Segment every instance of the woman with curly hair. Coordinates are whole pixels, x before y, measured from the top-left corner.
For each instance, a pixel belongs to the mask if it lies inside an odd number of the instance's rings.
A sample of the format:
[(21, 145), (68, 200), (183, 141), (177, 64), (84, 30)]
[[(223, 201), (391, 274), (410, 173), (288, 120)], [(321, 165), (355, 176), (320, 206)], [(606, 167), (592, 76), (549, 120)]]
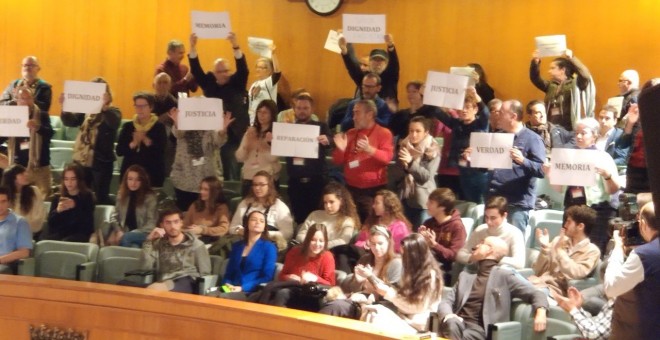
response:
[(333, 182), (325, 186), (323, 193), (323, 210), (317, 210), (312, 212), (301, 226), (296, 238), (299, 243), (304, 240), (308, 230), (313, 224), (324, 224), (328, 230), (328, 248), (331, 249), (337, 246), (348, 244), (356, 227), (360, 223), (355, 204), (348, 190), (339, 183)]
[(402, 334), (414, 334), (427, 331), (428, 320), (431, 312), (437, 311), (440, 303), (443, 284), (442, 273), (423, 236), (419, 234), (412, 234), (403, 239), (401, 245), (403, 250), (402, 254), (403, 274), (396, 288), (378, 279), (374, 273), (366, 278), (372, 282), (377, 292), (396, 307), (397, 311), (395, 312), (381, 304), (365, 306), (362, 311), (362, 319), (390, 332), (394, 332)]
[(357, 238), (355, 246), (362, 247), (367, 243), (369, 227), (377, 225), (382, 225), (387, 226), (388, 231), (391, 233), (394, 244), (395, 253), (401, 253), (401, 240), (410, 234), (412, 226), (410, 222), (404, 214), (402, 205), (396, 194), (388, 190), (381, 190), (376, 193), (370, 214), (367, 218), (364, 225)]
[(30, 184), (27, 177), (27, 169), (19, 164), (14, 164), (3, 172), (1, 185), (8, 188), (8, 199), (12, 210), (19, 215), (25, 218), (30, 226), (33, 235), (40, 233), (46, 217), (46, 213), (41, 192), (36, 186)]
[(206, 243), (214, 242), (218, 237), (223, 236), (229, 231), (229, 213), (228, 202), (222, 191), (222, 185), (219, 179), (215, 176), (208, 176), (201, 181), (199, 198), (191, 204), (184, 218), (184, 230), (202, 238), (200, 239)]

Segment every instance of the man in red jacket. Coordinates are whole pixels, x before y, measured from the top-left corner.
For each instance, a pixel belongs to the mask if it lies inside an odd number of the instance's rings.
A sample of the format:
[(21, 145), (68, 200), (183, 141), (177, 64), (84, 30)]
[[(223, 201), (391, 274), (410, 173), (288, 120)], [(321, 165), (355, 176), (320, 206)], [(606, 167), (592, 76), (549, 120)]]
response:
[(375, 119), (377, 110), (375, 103), (371, 100), (360, 100), (354, 105), (353, 112), (354, 127), (345, 133), (335, 135), (334, 140), (336, 147), (332, 155), (334, 164), (342, 165), (347, 187), (353, 196), (357, 206), (360, 219), (364, 222), (371, 208), (374, 196), (377, 191), (385, 188), (387, 183), (387, 167), (393, 156), (393, 137), (389, 130), (377, 124)]

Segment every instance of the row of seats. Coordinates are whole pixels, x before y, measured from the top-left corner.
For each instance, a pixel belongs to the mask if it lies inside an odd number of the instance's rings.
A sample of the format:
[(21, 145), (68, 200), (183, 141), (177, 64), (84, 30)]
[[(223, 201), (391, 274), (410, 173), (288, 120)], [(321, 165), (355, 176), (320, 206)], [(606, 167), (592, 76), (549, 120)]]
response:
[[(71, 127), (65, 126), (61, 120), (60, 116), (49, 115), (49, 117), (54, 133), (52, 139), (58, 140), (71, 141), (75, 141), (79, 131), (80, 127)], [(115, 138), (118, 138), (119, 134), (124, 123), (131, 121), (130, 119), (122, 119), (118, 129), (117, 134)]]

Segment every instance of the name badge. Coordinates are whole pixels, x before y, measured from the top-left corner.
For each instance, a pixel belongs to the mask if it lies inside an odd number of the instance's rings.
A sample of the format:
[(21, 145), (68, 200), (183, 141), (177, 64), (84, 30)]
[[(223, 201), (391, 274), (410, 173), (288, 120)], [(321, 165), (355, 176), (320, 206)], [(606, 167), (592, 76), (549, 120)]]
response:
[(25, 142), (21, 142), (19, 148), (20, 146), (20, 150), (28, 150), (29, 148), (29, 141), (23, 141)]
[(574, 198), (579, 198), (583, 197), (582, 190), (579, 188), (572, 188), (571, 191), (571, 197)]
[(295, 157), (294, 159), (293, 157), (293, 165), (300, 166), (304, 166), (305, 160), (304, 162), (304, 158)]
[(348, 165), (350, 169), (352, 169), (358, 167), (360, 165), (359, 160), (356, 160), (349, 162)]
[(204, 165), (206, 162), (204, 157), (201, 157), (197, 159), (192, 159), (192, 166), (195, 166), (193, 167)]

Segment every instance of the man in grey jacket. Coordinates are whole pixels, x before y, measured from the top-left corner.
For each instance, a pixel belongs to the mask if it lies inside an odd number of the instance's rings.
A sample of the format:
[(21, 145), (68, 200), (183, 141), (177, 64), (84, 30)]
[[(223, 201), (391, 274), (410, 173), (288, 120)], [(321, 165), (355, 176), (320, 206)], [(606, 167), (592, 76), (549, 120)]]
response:
[(146, 270), (155, 270), (157, 282), (153, 283), (147, 287), (151, 289), (191, 293), (196, 291), (196, 278), (210, 274), (211, 270), (210, 257), (204, 244), (191, 233), (181, 231), (183, 223), (180, 212), (176, 210), (166, 210), (160, 215), (159, 227), (154, 229), (148, 236), (143, 245), (140, 261), (140, 268)]
[(546, 311), (548, 307), (547, 296), (532, 286), (516, 273), (513, 269), (497, 266), (500, 259), (508, 253), (508, 246), (501, 238), (491, 236), (486, 238), (473, 249), (472, 257), (478, 264), (478, 270), (475, 275), (464, 271), (460, 275), (452, 291), (444, 296), (439, 307), (439, 316), (442, 321), (440, 328), (440, 335), (452, 339), (486, 339), (486, 332), (488, 325), (510, 320), (510, 310), (512, 297), (520, 298), (527, 302), (532, 304), (535, 311), (534, 328), (535, 332), (543, 332), (546, 327)]

